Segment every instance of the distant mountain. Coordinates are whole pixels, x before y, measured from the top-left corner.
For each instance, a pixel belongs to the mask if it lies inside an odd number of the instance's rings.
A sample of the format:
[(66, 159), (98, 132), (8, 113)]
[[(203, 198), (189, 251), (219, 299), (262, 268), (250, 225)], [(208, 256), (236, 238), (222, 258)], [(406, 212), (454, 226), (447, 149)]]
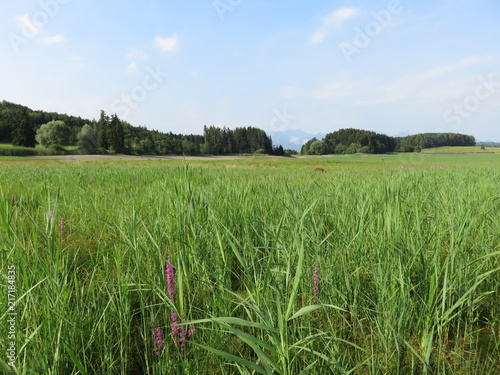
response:
[(486, 147), (500, 147), (500, 143), (499, 142), (487, 141), (476, 141), (476, 144), (479, 146), (484, 145)]
[(300, 152), (302, 145), (306, 143), (309, 140), (315, 137), (320, 140), (324, 138), (325, 134), (319, 133), (312, 134), (299, 129), (295, 130), (289, 130), (272, 132), (268, 132), (269, 136), (270, 134), (274, 145), (282, 145), (284, 149), (290, 149), (295, 150)]

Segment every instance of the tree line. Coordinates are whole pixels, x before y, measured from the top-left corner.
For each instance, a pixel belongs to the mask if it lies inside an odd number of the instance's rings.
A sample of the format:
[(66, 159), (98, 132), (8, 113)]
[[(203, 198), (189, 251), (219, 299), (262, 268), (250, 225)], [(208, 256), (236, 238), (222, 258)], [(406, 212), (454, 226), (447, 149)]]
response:
[[(62, 146), (77, 145), (82, 152), (93, 153), (155, 154), (159, 155), (174, 154), (197, 155), (203, 154), (218, 155), (245, 153), (254, 153), (276, 155), (290, 155), (295, 153), (291, 150), (284, 150), (282, 146), (273, 146), (272, 139), (265, 131), (254, 127), (240, 127), (233, 129), (226, 127), (204, 126), (203, 135), (166, 133), (148, 129), (143, 126), (136, 127), (118, 118), (117, 114), (109, 115), (102, 110), (98, 120), (90, 120), (53, 112), (33, 111), (27, 107), (2, 100), (0, 104), (0, 142), (9, 142), (17, 146), (34, 147), (37, 142), (43, 146), (61, 148)], [(377, 154), (389, 152), (418, 152), (425, 148), (445, 146), (474, 146), (476, 142), (473, 136), (455, 133), (426, 133), (400, 137), (393, 137), (371, 131), (348, 128), (326, 134), (322, 140), (314, 138), (305, 143), (300, 150), (302, 155), (312, 155), (367, 153)]]
[(425, 148), (448, 146), (475, 146), (476, 142), (473, 136), (455, 133), (425, 133), (401, 137), (393, 137), (371, 131), (349, 128), (326, 134), (322, 140), (314, 138), (305, 143), (301, 149), (301, 154), (308, 155), (344, 154), (363, 153), (379, 154), (390, 152), (419, 152)]
[(36, 131), (42, 125), (55, 120), (61, 121), (68, 125), (72, 131), (70, 140), (73, 145), (77, 142), (77, 135), (81, 128), (86, 124), (90, 124), (92, 121), (78, 117), (72, 116), (65, 114), (61, 114), (54, 112), (47, 112), (38, 110), (34, 111), (25, 106), (9, 102), (4, 100), (5, 101), (0, 102), (0, 142), (12, 142), (13, 138), (12, 133), (14, 129), (12, 129), (22, 111), (26, 111), (28, 113), (30, 120)]
[(276, 155), (285, 155), (285, 151), (281, 145), (273, 146), (271, 137), (267, 135), (265, 131), (254, 127), (239, 127), (233, 130), (226, 127), (204, 126), (203, 135), (166, 133), (155, 130), (150, 130), (143, 126), (136, 127), (118, 118), (117, 114), (109, 115), (102, 110), (98, 120), (90, 120), (63, 114), (51, 113), (40, 111), (33, 111), (24, 106), (4, 101), (0, 103), (0, 142), (10, 142), (17, 146), (34, 147), (37, 142), (45, 147), (65, 146), (76, 145), (83, 151), (90, 153), (156, 154), (160, 155), (173, 154), (184, 154), (188, 155), (211, 154), (220, 155), (242, 153), (256, 153)]

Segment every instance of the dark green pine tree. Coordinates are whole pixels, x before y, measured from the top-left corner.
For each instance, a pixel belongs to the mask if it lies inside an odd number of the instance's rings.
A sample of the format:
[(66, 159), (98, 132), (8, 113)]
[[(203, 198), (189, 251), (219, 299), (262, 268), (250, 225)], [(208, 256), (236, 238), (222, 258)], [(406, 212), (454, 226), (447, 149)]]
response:
[(107, 116), (103, 110), (101, 110), (99, 122), (98, 120), (97, 125), (97, 129), (98, 143), (98, 147), (102, 148), (107, 149), (111, 146), (109, 138), (110, 138), (109, 130), (110, 126), (109, 121), (109, 116)]
[(111, 137), (110, 141), (111, 145), (115, 150), (116, 152), (120, 153), (124, 152), (125, 141), (123, 125), (121, 121), (115, 113), (111, 118), (110, 129), (110, 133)]
[(35, 148), (36, 142), (35, 136), (36, 134), (34, 124), (30, 116), (26, 107), (22, 107), (18, 113), (17, 117), (13, 125), (12, 134), (12, 143), (14, 146), (31, 147)]

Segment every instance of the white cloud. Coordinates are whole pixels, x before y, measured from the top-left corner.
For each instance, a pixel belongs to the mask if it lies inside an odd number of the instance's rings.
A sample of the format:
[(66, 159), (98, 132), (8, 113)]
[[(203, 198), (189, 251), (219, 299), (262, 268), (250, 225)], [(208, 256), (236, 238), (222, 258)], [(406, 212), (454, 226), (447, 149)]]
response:
[(307, 143), (308, 139), (302, 139), (296, 136), (292, 136), (289, 140), (290, 143), (302, 146), (303, 145), (306, 143)]
[(145, 52), (136, 48), (132, 47), (131, 47), (127, 49), (127, 58), (135, 60), (147, 60), (149, 57), (149, 55)]
[(372, 80), (360, 81), (352, 81), (343, 79), (345, 80), (340, 80), (330, 83), (324, 85), (320, 88), (312, 93), (312, 98), (317, 99), (332, 99), (347, 98), (360, 95), (365, 94), (373, 90), (374, 86)]
[(172, 35), (174, 36), (163, 38), (165, 37), (157, 36), (155, 37), (154, 42), (155, 47), (156, 47), (162, 50), (162, 51), (169, 52), (177, 51), (179, 48), (179, 39), (177, 35)]
[(39, 34), (42, 30), (42, 29), (34, 24), (31, 20), (28, 13), (23, 15), (15, 17), (15, 19), (17, 23), (22, 29), (25, 34), (30, 35), (34, 35), (32, 36)]
[(310, 37), (310, 42), (313, 44), (318, 44), (322, 42), (325, 38), (326, 36), (326, 32), (323, 30), (319, 30), (321, 31), (318, 31)]
[(299, 89), (297, 87), (293, 86), (286, 86), (288, 87), (283, 87), (281, 90), (282, 94), (285, 98), (290, 99), (297, 97), (299, 93)]
[(470, 56), (450, 64), (437, 66), (419, 73), (403, 75), (398, 77), (394, 77), (390, 80), (383, 80), (371, 78), (363, 79), (351, 79), (345, 76), (340, 76), (335, 80), (324, 84), (313, 91), (308, 93), (308, 97), (320, 100), (333, 100), (345, 103), (349, 105), (370, 106), (406, 102), (411, 103), (412, 111), (416, 108), (429, 108), (444, 102), (460, 99), (467, 95), (475, 86), (477, 81), (476, 73), (461, 75), (460, 70), (492, 61), (496, 56), (486, 55), (484, 56)]
[(63, 43), (67, 40), (66, 39), (63, 34), (59, 34), (57, 35), (51, 36), (47, 36), (42, 39), (42, 42), (46, 44), (54, 44)]
[[(362, 106), (377, 106), (394, 104), (397, 112), (404, 113), (430, 113), (436, 110), (438, 114), (446, 107), (446, 103), (464, 99), (477, 84), (477, 77), (473, 75), (460, 77), (453, 75), (444, 79), (436, 80), (436, 74), (429, 74), (429, 72), (437, 71), (441, 72), (446, 70), (436, 68), (419, 74), (411, 74), (395, 77), (391, 80), (371, 79), (355, 79), (351, 80), (347, 77), (340, 77), (334, 81), (323, 85), (308, 94), (311, 99), (333, 101), (339, 106), (357, 107)], [(479, 59), (465, 59), (451, 66), (467, 66), (481, 60)]]
[(127, 73), (133, 73), (137, 71), (138, 69), (137, 64), (134, 62), (130, 63), (127, 67)]
[(439, 76), (459, 70), (466, 67), (479, 64), (490, 61), (492, 58), (492, 56), (473, 56), (466, 58), (459, 61), (454, 64), (448, 65), (443, 65), (424, 72), (421, 76), (422, 79), (426, 79), (433, 78)]
[(194, 77), (199, 75), (199, 70), (195, 69), (196, 70), (193, 70), (190, 74), (191, 77)]
[(326, 37), (329, 32), (333, 29), (339, 28), (343, 23), (356, 16), (361, 12), (356, 8), (350, 8), (344, 7), (330, 13), (323, 18), (321, 26), (317, 29), (315, 33), (310, 37), (310, 42), (313, 44), (318, 44), (322, 42)]

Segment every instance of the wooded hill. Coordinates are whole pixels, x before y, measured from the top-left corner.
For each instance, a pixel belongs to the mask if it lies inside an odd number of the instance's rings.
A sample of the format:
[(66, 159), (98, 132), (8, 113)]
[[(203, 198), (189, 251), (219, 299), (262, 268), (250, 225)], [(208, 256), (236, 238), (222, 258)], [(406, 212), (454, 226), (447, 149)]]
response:
[(425, 133), (401, 137), (392, 137), (371, 131), (348, 128), (329, 133), (321, 140), (314, 138), (310, 140), (302, 146), (301, 153), (307, 155), (345, 154), (360, 153), (368, 153), (377, 154), (391, 152), (420, 152), (423, 148), (428, 148), (446, 146), (475, 146), (476, 142), (473, 136), (455, 133)]
[[(53, 121), (62, 121), (72, 130), (67, 145), (77, 145), (78, 136), (85, 124), (93, 128), (96, 134), (95, 147), (91, 152), (100, 153), (114, 152), (134, 154), (156, 154), (160, 155), (173, 154), (197, 155), (202, 154), (218, 155), (242, 153), (258, 153), (276, 155), (292, 154), (293, 150), (284, 150), (282, 146), (273, 146), (272, 139), (263, 130), (253, 127), (240, 127), (233, 130), (226, 127), (204, 126), (203, 135), (166, 133), (148, 129), (143, 126), (133, 126), (127, 122), (119, 119), (116, 115), (108, 116), (102, 110), (98, 121), (53, 112), (35, 111), (18, 104), (2, 101), (0, 105), (0, 142), (13, 142), (12, 136), (22, 114), (27, 117), (35, 132), (43, 125)], [(314, 138), (302, 146), (301, 153), (305, 155), (368, 153), (378, 154), (389, 152), (418, 152), (425, 148), (445, 146), (475, 146), (476, 142), (473, 136), (455, 133), (426, 133), (400, 137), (393, 137), (371, 131), (348, 128), (329, 133), (321, 140)]]
[(241, 127), (233, 130), (226, 127), (204, 126), (204, 135), (165, 133), (154, 130), (150, 130), (143, 126), (133, 126), (127, 122), (119, 119), (115, 115), (109, 116), (101, 110), (99, 120), (91, 120), (59, 113), (32, 110), (27, 107), (2, 100), (0, 104), (0, 142), (13, 142), (12, 134), (21, 113), (26, 110), (36, 132), (42, 125), (52, 121), (62, 121), (71, 128), (72, 132), (68, 145), (76, 145), (80, 131), (87, 124), (97, 131), (97, 148), (93, 151), (98, 153), (119, 152), (135, 154), (184, 154), (188, 155), (207, 154), (261, 153), (265, 154), (284, 155), (284, 149), (280, 146), (273, 147), (272, 140), (263, 130), (253, 127)]

